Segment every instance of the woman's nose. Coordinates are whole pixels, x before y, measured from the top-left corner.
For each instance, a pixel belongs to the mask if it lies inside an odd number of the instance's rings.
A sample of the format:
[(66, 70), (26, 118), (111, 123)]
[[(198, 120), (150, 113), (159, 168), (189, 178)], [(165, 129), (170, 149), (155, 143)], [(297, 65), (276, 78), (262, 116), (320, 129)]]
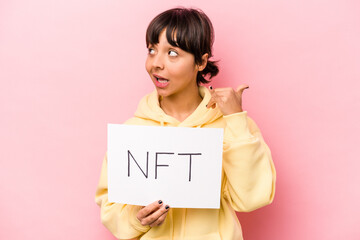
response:
[(155, 57), (154, 55), (152, 66), (153, 64), (153, 67), (163, 69), (164, 67), (164, 62), (163, 57), (162, 55), (158, 53), (158, 55), (157, 53)]

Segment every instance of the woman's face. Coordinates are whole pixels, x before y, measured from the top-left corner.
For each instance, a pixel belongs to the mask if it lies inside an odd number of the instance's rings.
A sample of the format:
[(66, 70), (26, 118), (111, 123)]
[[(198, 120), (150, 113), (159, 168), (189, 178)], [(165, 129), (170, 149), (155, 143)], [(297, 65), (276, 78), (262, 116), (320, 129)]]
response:
[(145, 66), (160, 96), (167, 97), (174, 96), (187, 90), (193, 87), (197, 87), (196, 79), (198, 68), (196, 64), (195, 65), (194, 55), (183, 50), (177, 47), (175, 47), (169, 44), (166, 37), (166, 29), (164, 29), (159, 36), (159, 43), (155, 45), (148, 45), (149, 52), (147, 57)]

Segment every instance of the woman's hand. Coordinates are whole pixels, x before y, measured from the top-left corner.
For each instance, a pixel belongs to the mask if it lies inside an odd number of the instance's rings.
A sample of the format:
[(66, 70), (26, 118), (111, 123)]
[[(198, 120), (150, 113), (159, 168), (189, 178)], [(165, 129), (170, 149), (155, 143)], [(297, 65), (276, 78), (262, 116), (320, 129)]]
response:
[(207, 108), (211, 108), (209, 107), (215, 108), (217, 104), (221, 111), (224, 115), (227, 115), (243, 111), (242, 106), (242, 94), (245, 89), (249, 88), (249, 86), (243, 84), (238, 87), (236, 91), (232, 88), (220, 88), (212, 89), (211, 85), (210, 87), (210, 92), (212, 97), (207, 105)]
[(163, 223), (165, 219), (170, 208), (168, 205), (164, 206), (162, 201), (160, 200), (159, 200), (142, 208), (137, 214), (137, 218), (143, 226), (149, 225), (150, 227), (159, 226)]

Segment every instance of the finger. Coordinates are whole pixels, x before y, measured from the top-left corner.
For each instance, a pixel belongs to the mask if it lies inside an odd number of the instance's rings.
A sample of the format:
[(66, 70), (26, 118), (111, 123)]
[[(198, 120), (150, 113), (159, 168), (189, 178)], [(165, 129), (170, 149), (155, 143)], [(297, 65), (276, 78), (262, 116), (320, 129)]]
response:
[(170, 209), (168, 205), (162, 207), (150, 215), (143, 219), (142, 218), (141, 224), (145, 226), (146, 225), (150, 225), (150, 226), (154, 223), (165, 213)]
[(215, 108), (216, 106), (216, 93), (212, 86), (210, 86), (209, 89), (210, 92), (212, 97), (211, 98), (206, 106), (208, 108)]
[(160, 201), (156, 201), (146, 206), (139, 211), (137, 215), (138, 220), (140, 221), (149, 215), (154, 212), (162, 206), (163, 204), (162, 200), (158, 200)]
[(169, 207), (166, 212), (165, 212), (156, 220), (151, 224), (149, 225), (152, 227), (156, 226), (160, 226), (164, 222), (169, 210)]
[(211, 94), (212, 93), (215, 91), (212, 86), (209, 86), (209, 90)]
[(237, 93), (242, 94), (244, 90), (249, 88), (249, 86), (245, 84), (243, 84), (239, 86), (236, 91)]
[(230, 88), (217, 88), (212, 90), (217, 93), (217, 94), (223, 92), (227, 92), (235, 89), (228, 87)]
[(158, 218), (158, 220), (151, 224), (150, 227), (152, 227), (159, 226), (163, 224), (167, 215), (167, 212), (165, 213), (161, 216)]
[(212, 107), (213, 109), (216, 105), (216, 103), (215, 98), (211, 98), (206, 106), (208, 108)]

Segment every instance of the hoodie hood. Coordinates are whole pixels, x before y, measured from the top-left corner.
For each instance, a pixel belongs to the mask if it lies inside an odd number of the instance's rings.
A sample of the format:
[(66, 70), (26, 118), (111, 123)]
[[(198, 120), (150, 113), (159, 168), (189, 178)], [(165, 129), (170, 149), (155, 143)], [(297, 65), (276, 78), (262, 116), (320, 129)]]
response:
[(151, 120), (157, 122), (162, 126), (168, 125), (172, 126), (185, 127), (201, 127), (214, 121), (223, 116), (221, 111), (217, 107), (213, 109), (212, 108), (208, 109), (206, 106), (210, 99), (211, 95), (209, 91), (206, 87), (200, 86), (199, 88), (199, 92), (203, 99), (195, 111), (182, 122), (179, 121), (173, 117), (168, 115), (160, 108), (159, 101), (159, 97), (156, 90), (142, 98), (135, 113), (135, 117), (140, 118), (146, 120)]

